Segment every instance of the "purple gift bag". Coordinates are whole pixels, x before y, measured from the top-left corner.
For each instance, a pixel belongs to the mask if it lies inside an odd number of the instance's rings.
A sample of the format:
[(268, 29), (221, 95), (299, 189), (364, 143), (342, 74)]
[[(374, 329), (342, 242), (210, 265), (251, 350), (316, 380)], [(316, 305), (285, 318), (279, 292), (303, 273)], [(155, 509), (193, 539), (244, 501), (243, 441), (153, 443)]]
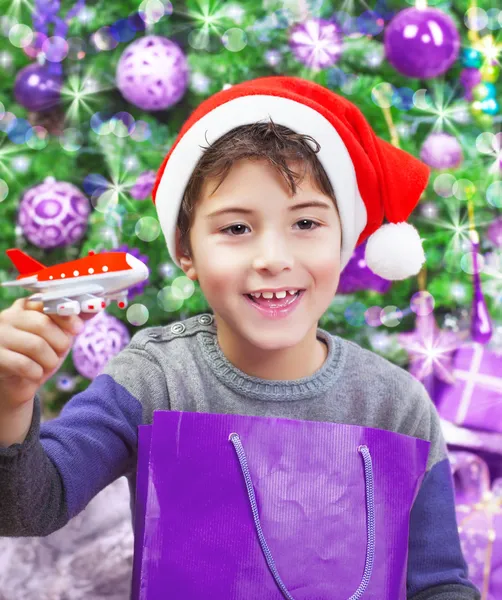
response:
[(149, 466), (152, 426), (148, 425), (142, 425), (138, 427), (138, 449), (136, 489), (134, 519), (134, 556), (131, 591), (131, 600), (139, 599), (140, 595), (140, 582), (144, 537), (146, 506), (148, 484)]
[(410, 512), (426, 470), (430, 442), (387, 431), (351, 425), (253, 416), (155, 411), (150, 431), (139, 436), (133, 592), (134, 600), (282, 600), (366, 600), (405, 600)]

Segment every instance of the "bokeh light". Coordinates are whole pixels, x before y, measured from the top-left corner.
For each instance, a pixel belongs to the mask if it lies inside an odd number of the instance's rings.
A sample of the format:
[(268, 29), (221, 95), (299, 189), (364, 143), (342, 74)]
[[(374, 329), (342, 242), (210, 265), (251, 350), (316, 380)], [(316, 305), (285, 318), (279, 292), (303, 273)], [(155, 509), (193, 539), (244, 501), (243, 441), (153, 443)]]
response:
[(90, 123), (91, 128), (96, 134), (101, 135), (109, 135), (112, 131), (112, 126), (111, 121), (112, 115), (102, 112), (97, 112), (91, 116)]
[(83, 134), (79, 129), (75, 128), (68, 128), (64, 130), (59, 139), (60, 144), (62, 148), (69, 152), (76, 152), (82, 147), (83, 143)]
[(0, 179), (0, 202), (4, 201), (6, 198), (9, 192), (9, 188), (7, 183), (2, 179)]
[(142, 142), (148, 140), (151, 136), (151, 129), (148, 123), (139, 119), (135, 124), (134, 130), (131, 133), (131, 137), (134, 141), (138, 142)]
[(247, 38), (246, 34), (242, 29), (238, 28), (231, 28), (224, 33), (222, 37), (222, 42), (226, 49), (232, 52), (238, 52), (245, 48), (247, 44)]
[(420, 316), (424, 316), (428, 315), (432, 313), (434, 309), (435, 303), (434, 297), (429, 292), (424, 290), (416, 293), (412, 296), (410, 303), (410, 308), (416, 315)]
[(155, 240), (159, 236), (160, 232), (160, 225), (157, 219), (148, 216), (140, 218), (136, 224), (135, 231), (137, 237), (146, 242), (150, 242)]
[(65, 38), (57, 36), (53, 36), (44, 41), (42, 46), (42, 50), (45, 56), (48, 61), (53, 63), (57, 63), (61, 62), (67, 57), (69, 48), (68, 43)]
[(448, 198), (454, 195), (453, 188), (456, 182), (456, 178), (450, 174), (444, 173), (436, 177), (433, 184), (434, 190), (438, 195), (444, 198)]
[(488, 16), (485, 10), (481, 8), (477, 7), (472, 7), (467, 10), (465, 14), (464, 21), (468, 29), (472, 31), (480, 31), (486, 27), (488, 23)]
[(24, 48), (30, 45), (34, 37), (34, 34), (31, 28), (26, 25), (21, 24), (17, 24), (12, 27), (9, 32), (9, 40), (14, 47), (20, 48)]
[(149, 317), (149, 313), (148, 308), (143, 304), (137, 303), (128, 307), (126, 313), (126, 317), (129, 323), (135, 326), (142, 326), (147, 322)]
[(474, 195), (476, 191), (476, 187), (470, 180), (466, 179), (458, 179), (453, 185), (452, 191), (455, 197), (459, 200), (467, 200), (471, 199)]
[(387, 327), (395, 327), (399, 325), (403, 317), (402, 311), (398, 307), (390, 305), (386, 307), (381, 310), (381, 314), (380, 316), (382, 324)]
[(173, 280), (171, 285), (173, 294), (183, 300), (190, 298), (193, 294), (195, 290), (195, 285), (193, 281), (189, 278), (185, 276), (179, 276)]
[(371, 306), (366, 310), (365, 315), (365, 319), (367, 324), (372, 327), (378, 327), (382, 324), (381, 319), (381, 314), (382, 308), (379, 306)]
[(460, 261), (461, 270), (470, 275), (474, 274), (477, 270), (480, 274), (484, 271), (485, 259), (483, 255), (469, 251), (463, 255)]
[(166, 286), (159, 291), (157, 295), (157, 302), (161, 309), (167, 312), (174, 312), (180, 309), (183, 305), (183, 299), (174, 294), (171, 286)]
[(393, 101), (395, 89), (390, 83), (384, 82), (377, 85), (373, 88), (371, 93), (371, 97), (374, 103), (381, 108), (389, 108), (393, 105)]
[(501, 209), (502, 207), (502, 181), (498, 180), (490, 184), (487, 189), (486, 194), (486, 198), (488, 203), (493, 207)]

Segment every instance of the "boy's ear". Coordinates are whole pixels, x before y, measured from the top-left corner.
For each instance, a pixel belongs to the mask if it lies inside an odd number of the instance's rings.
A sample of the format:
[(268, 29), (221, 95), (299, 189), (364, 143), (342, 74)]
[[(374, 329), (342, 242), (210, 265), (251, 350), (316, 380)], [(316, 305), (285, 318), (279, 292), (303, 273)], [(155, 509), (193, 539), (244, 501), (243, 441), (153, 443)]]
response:
[(187, 277), (195, 282), (197, 280), (197, 276), (194, 264), (192, 259), (189, 255), (185, 254), (181, 246), (181, 234), (179, 229), (177, 226), (175, 235), (176, 243), (176, 257), (180, 263), (182, 269)]

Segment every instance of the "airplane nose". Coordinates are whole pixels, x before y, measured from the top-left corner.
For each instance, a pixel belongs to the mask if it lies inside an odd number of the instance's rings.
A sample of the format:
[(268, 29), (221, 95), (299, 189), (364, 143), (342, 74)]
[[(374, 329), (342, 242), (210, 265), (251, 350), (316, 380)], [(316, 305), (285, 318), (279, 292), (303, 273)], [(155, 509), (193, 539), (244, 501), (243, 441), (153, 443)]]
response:
[(127, 263), (131, 266), (138, 278), (138, 281), (142, 281), (146, 279), (149, 275), (149, 270), (146, 264), (132, 255), (127, 253), (126, 257)]

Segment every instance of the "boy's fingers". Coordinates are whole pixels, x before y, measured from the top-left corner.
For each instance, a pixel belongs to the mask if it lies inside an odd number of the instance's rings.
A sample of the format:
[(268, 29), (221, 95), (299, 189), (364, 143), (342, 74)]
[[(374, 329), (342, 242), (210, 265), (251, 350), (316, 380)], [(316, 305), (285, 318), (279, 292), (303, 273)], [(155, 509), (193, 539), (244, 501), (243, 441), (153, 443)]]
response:
[[(84, 327), (84, 322), (95, 316), (93, 313), (81, 313), (78, 315), (73, 315), (65, 316), (54, 314), (47, 315), (60, 327), (72, 335), (76, 335), (82, 331)], [(39, 301), (32, 301), (27, 298), (25, 300), (25, 308), (32, 310), (36, 310), (43, 313), (43, 302)]]

